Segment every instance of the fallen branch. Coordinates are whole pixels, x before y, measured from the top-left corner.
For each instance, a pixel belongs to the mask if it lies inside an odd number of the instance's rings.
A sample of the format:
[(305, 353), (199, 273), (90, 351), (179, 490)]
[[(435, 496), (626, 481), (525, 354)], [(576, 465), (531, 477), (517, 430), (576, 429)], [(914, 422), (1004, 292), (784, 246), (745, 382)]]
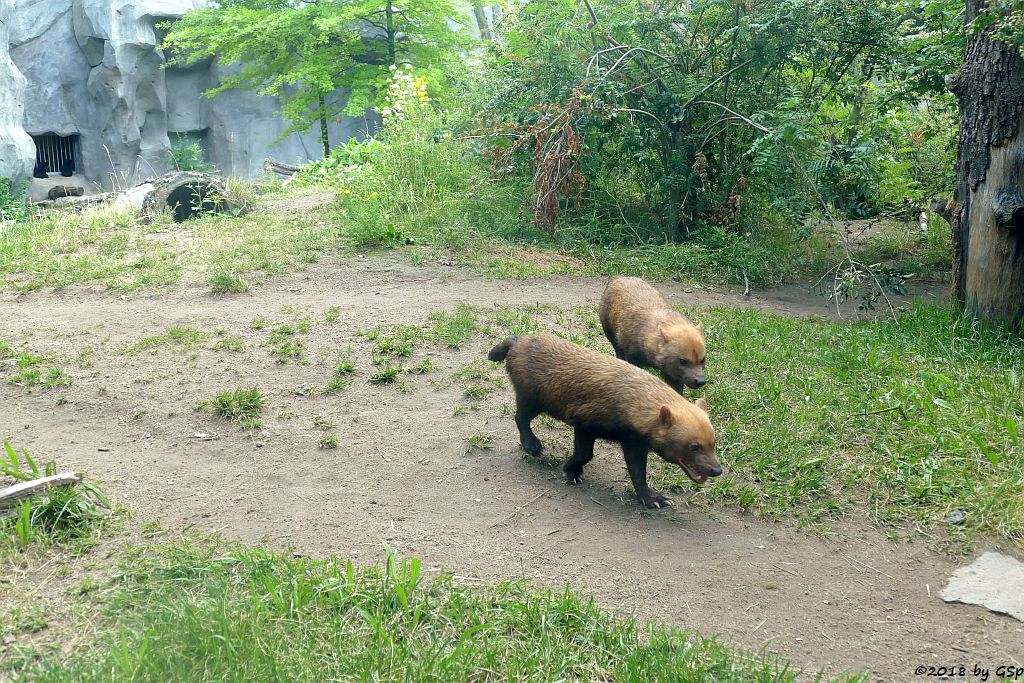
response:
[(287, 177), (293, 176), (301, 170), (301, 167), (281, 162), (268, 157), (265, 160), (263, 164), (263, 170)]
[(33, 496), (49, 488), (56, 486), (65, 486), (79, 484), (82, 480), (82, 475), (77, 473), (63, 473), (19, 483), (0, 490), (0, 509), (10, 507), (19, 501)]
[(502, 525), (510, 521), (520, 513), (524, 509), (544, 496), (550, 493), (550, 489), (546, 489), (522, 505), (516, 507), (514, 511), (502, 519), (486, 528), (490, 529)]

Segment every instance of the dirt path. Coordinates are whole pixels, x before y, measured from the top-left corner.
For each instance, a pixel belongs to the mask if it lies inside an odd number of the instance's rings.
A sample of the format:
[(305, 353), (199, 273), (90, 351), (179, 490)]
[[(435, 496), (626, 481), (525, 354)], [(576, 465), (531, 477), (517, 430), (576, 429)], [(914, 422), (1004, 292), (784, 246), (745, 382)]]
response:
[[(767, 523), (737, 512), (685, 504), (686, 492), (675, 494), (677, 508), (653, 514), (638, 507), (630, 492), (621, 455), (603, 443), (583, 485), (563, 486), (556, 467), (522, 460), (511, 419), (502, 414), (512, 392), (503, 388), (482, 401), (478, 410), (455, 416), (462, 392), (440, 380), (461, 364), (479, 357), (490, 340), (478, 339), (458, 351), (429, 351), (439, 371), (411, 381), (411, 393), (366, 384), (370, 356), (354, 333), (379, 323), (424, 323), (431, 311), (450, 310), (463, 301), (480, 306), (542, 303), (565, 307), (596, 303), (603, 281), (578, 278), (485, 282), (453, 269), (413, 266), (401, 259), (379, 258), (324, 265), (256, 287), (249, 295), (217, 298), (198, 290), (125, 298), (85, 289), (0, 296), (0, 339), (27, 342), (33, 351), (63, 358), (76, 383), (62, 391), (68, 403), (55, 407), (55, 392), (29, 394), (5, 383), (0, 388), (0, 434), (22, 446), (103, 480), (111, 496), (146, 518), (176, 529), (189, 524), (249, 542), (265, 537), (308, 554), (333, 553), (367, 563), (380, 559), (382, 538), (401, 553), (416, 554), (429, 566), (480, 579), (527, 578), (551, 585), (569, 584), (627, 613), (664, 620), (755, 649), (766, 648), (815, 669), (870, 669), (874, 680), (913, 681), (915, 665), (1023, 663), (1024, 633), (1020, 623), (973, 607), (946, 605), (933, 596), (956, 565), (918, 545), (895, 546), (861, 520), (854, 520), (839, 538), (828, 540), (800, 533), (791, 523)], [(337, 323), (316, 323), (306, 337), (306, 363), (274, 364), (249, 323), (255, 317), (279, 318), (284, 305), (319, 316), (331, 305), (341, 309)], [(752, 296), (667, 285), (664, 290), (682, 304), (755, 306), (793, 315), (828, 317), (829, 309), (797, 287)], [(262, 386), (270, 398), (264, 428), (251, 435), (193, 405), (228, 387)], [(118, 351), (175, 324), (240, 336), (242, 352), (149, 350), (129, 355)], [(358, 376), (350, 387), (329, 397), (309, 390), (323, 385), (332, 367), (328, 349), (356, 345)], [(317, 414), (334, 423), (339, 448), (318, 449)], [(467, 451), (467, 441), (480, 433), (493, 439), (493, 449)]]

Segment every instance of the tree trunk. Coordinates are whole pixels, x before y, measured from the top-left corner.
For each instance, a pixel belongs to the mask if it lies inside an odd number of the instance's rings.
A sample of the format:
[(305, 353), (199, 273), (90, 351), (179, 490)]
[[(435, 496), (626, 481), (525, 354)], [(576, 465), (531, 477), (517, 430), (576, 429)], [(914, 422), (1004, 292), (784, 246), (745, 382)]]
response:
[(473, 2), (473, 9), (479, 31), (482, 39), (486, 41), (490, 41), (494, 40), (493, 32), (482, 3), (478, 2)]
[(392, 0), (387, 0), (385, 9), (386, 27), (386, 35), (389, 65), (396, 65), (396, 37), (397, 33), (394, 24), (394, 9)]
[(326, 159), (330, 154), (330, 144), (325, 99), (323, 94), (318, 94), (318, 99), (319, 109), (318, 114), (320, 125), (321, 142), (323, 147), (324, 158)]
[[(985, 29), (967, 38), (964, 65), (960, 72), (947, 78), (947, 86), (958, 98), (960, 109), (960, 134), (958, 146), (956, 187), (951, 205), (953, 253), (952, 275), (954, 296), (966, 313), (983, 321), (1008, 323), (1019, 330), (1024, 317), (1024, 58), (1012, 47), (990, 39), (990, 29)], [(967, 0), (966, 23), (970, 24), (985, 5), (985, 0)]]
[(670, 182), (666, 199), (664, 232), (670, 240), (679, 243), (684, 241), (688, 233), (688, 228), (684, 224), (683, 210), (686, 198), (679, 183), (682, 168), (692, 168), (693, 162), (692, 155), (687, 154), (685, 159), (680, 160), (686, 136), (690, 134), (692, 125), (688, 120), (683, 122), (683, 129), (673, 128), (667, 130), (663, 133), (662, 152), (663, 167), (665, 176)]

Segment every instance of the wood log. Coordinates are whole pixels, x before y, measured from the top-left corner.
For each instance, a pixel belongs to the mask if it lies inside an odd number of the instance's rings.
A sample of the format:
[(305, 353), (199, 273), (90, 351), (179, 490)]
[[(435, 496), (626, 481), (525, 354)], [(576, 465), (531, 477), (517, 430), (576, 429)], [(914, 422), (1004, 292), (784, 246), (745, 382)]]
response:
[(114, 201), (140, 210), (145, 217), (152, 219), (160, 215), (165, 208), (172, 210), (175, 222), (182, 222), (188, 219), (211, 213), (227, 213), (235, 209), (226, 198), (228, 191), (220, 178), (208, 174), (196, 172), (175, 172), (148, 180), (119, 194)]
[(301, 167), (281, 162), (268, 157), (265, 160), (263, 164), (263, 170), (269, 172), (288, 177), (294, 175), (300, 171)]
[(52, 200), (64, 197), (80, 197), (84, 195), (84, 188), (82, 187), (58, 185), (50, 188), (47, 194), (47, 198)]
[(33, 496), (53, 486), (75, 485), (82, 481), (82, 475), (77, 473), (63, 473), (19, 483), (0, 490), (0, 509), (10, 507), (22, 500)]

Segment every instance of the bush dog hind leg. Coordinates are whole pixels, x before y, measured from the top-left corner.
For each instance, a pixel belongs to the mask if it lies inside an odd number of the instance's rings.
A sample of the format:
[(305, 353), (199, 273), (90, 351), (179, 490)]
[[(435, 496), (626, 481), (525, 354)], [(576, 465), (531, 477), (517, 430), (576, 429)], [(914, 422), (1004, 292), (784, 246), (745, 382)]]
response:
[(563, 470), (568, 480), (572, 483), (579, 483), (582, 479), (583, 467), (594, 458), (594, 449), (595, 437), (585, 430), (575, 426), (574, 431), (574, 450), (572, 455), (563, 465)]
[(519, 431), (521, 446), (525, 452), (534, 457), (539, 457), (543, 455), (543, 446), (531, 427), (532, 420), (536, 418), (542, 411), (535, 402), (517, 395), (515, 421)]

